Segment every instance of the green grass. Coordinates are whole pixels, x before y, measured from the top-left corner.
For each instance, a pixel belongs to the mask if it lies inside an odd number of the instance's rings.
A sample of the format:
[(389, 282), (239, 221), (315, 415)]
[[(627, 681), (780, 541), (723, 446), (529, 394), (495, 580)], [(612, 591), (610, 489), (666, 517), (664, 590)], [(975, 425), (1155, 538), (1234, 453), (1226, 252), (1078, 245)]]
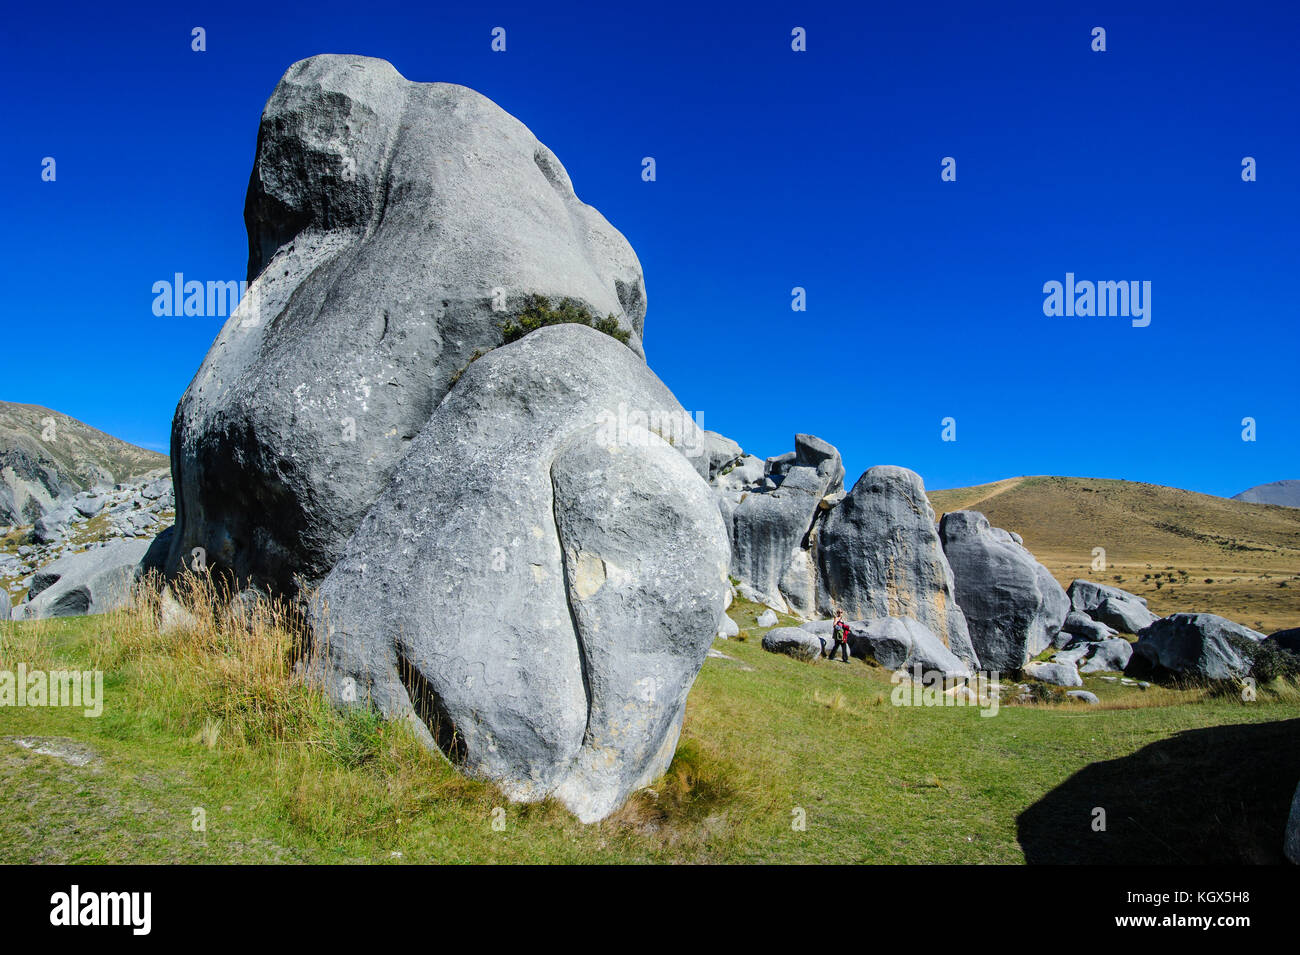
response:
[[(1230, 852), (1233, 859), (1277, 861), (1286, 804), (1300, 774), (1300, 722), (1300, 701), (1284, 687), (1251, 703), (1191, 691), (1139, 690), (1088, 678), (1103, 705), (1005, 706), (991, 719), (968, 707), (916, 708), (891, 706), (888, 671), (863, 663), (800, 662), (761, 650), (756, 607), (739, 600), (731, 612), (749, 639), (714, 643), (729, 659), (708, 658), (691, 694), (681, 745), (670, 771), (603, 823), (584, 827), (556, 804), (510, 805), (489, 784), (463, 779), (401, 728), (364, 715), (340, 716), (291, 676), (286, 647), (268, 624), (246, 641), (230, 627), (194, 636), (160, 636), (126, 615), (4, 625), (0, 666), (104, 666), (107, 702), (99, 720), (65, 709), (0, 709), (0, 860), (8, 862), (729, 862), (1014, 863), (1043, 858), (1059, 842), (1080, 858), (1114, 861), (1198, 861)], [(15, 746), (13, 735), (77, 740), (98, 757), (83, 768)], [(1093, 834), (1085, 810), (1101, 801), (1110, 815), (1110, 832)], [(1216, 818), (1235, 839), (1229, 851), (1205, 831)], [(193, 831), (194, 808), (206, 810), (206, 832)]]

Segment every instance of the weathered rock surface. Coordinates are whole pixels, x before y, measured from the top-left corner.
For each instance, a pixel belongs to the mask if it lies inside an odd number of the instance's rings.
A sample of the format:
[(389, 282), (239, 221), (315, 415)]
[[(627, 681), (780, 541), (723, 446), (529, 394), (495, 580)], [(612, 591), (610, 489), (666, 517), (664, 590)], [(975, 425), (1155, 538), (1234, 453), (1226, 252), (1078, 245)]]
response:
[(955, 511), (943, 515), (938, 532), (955, 580), (957, 603), (964, 614), (977, 657), (984, 669), (1013, 672), (1051, 645), (1067, 615), (1069, 601), (1064, 590), (1030, 552), (1007, 531), (991, 527), (985, 515), (974, 511)]
[(1087, 645), (1086, 661), (1080, 667), (1080, 673), (1123, 672), (1131, 659), (1133, 644), (1122, 638), (1112, 638)]
[(809, 553), (814, 523), (820, 512), (820, 502), (826, 495), (842, 489), (844, 470), (838, 450), (817, 437), (799, 434), (795, 436), (796, 451), (768, 461), (768, 479), (773, 487), (741, 493), (732, 508), (722, 507), (731, 520), (732, 574), (764, 597), (763, 602), (801, 613), (812, 613), (816, 591), (814, 569)]
[(801, 660), (811, 661), (821, 656), (824, 648), (824, 641), (813, 633), (800, 627), (777, 627), (764, 634), (761, 644), (763, 649), (775, 653), (782, 653)]
[(630, 349), (583, 325), (561, 325), (537, 331), (474, 362), (416, 439), (323, 584), (311, 618), (320, 645), (328, 651), (323, 677), (334, 699), (370, 701), (387, 715), (404, 716), (465, 771), (493, 779), (515, 800), (537, 800), (553, 794), (584, 821), (600, 819), (668, 766), (675, 749), (687, 694), (716, 632), (728, 586), (726, 534), (711, 492), (697, 468), (708, 467), (702, 455), (692, 461), (648, 429), (611, 432), (604, 423), (621, 404), (648, 412), (685, 414), (671, 394)]
[(1047, 683), (1065, 687), (1081, 687), (1083, 683), (1078, 671), (1074, 666), (1066, 663), (1054, 663), (1032, 662), (1024, 665), (1023, 672), (1026, 677)]
[(21, 620), (103, 613), (125, 606), (129, 600), (131, 587), (137, 576), (140, 561), (148, 547), (146, 541), (116, 541), (66, 556), (43, 568), (34, 580), (29, 599), (13, 608), (13, 618)]
[(818, 572), (818, 611), (830, 615), (839, 607), (852, 619), (907, 617), (923, 624), (959, 659), (973, 668), (979, 664), (957, 599), (952, 571), (941, 547), (932, 509), (918, 474), (895, 466), (876, 466), (863, 473), (847, 496), (824, 515), (815, 552)]
[(1241, 679), (1249, 673), (1250, 657), (1231, 644), (1234, 637), (1252, 642), (1263, 640), (1264, 635), (1216, 615), (1205, 613), (1178, 613), (1156, 621), (1140, 633), (1126, 672), (1131, 676), (1198, 682)]
[(460, 85), (407, 82), (388, 62), (359, 56), (323, 55), (297, 62), (285, 73), (263, 111), (245, 209), (249, 242), (248, 291), (224, 326), (178, 406), (173, 422), (172, 453), (178, 519), (171, 564), (203, 546), (210, 566), (292, 592), (296, 574), (311, 582), (323, 578), (460, 371), (481, 351), (502, 344), (502, 321), (534, 294), (574, 299), (598, 316), (613, 315), (632, 338), (628, 353), (638, 357), (646, 302), (640, 265), (628, 243), (597, 211), (579, 200), (561, 163), (524, 125), (483, 96)]
[(1108, 639), (1116, 635), (1118, 631), (1100, 622), (1094, 620), (1083, 611), (1071, 610), (1067, 615), (1061, 627), (1060, 634), (1055, 642), (1059, 645), (1070, 642), (1067, 638), (1063, 642), (1060, 635), (1067, 637), (1076, 637), (1080, 639), (1095, 642)]
[(1083, 579), (1074, 579), (1067, 590), (1071, 609), (1089, 614), (1100, 606), (1107, 598), (1134, 602), (1146, 607), (1147, 599), (1115, 587), (1097, 583)]
[(1118, 632), (1136, 634), (1159, 619), (1144, 606), (1133, 601), (1108, 597), (1089, 613), (1097, 621), (1111, 627)]

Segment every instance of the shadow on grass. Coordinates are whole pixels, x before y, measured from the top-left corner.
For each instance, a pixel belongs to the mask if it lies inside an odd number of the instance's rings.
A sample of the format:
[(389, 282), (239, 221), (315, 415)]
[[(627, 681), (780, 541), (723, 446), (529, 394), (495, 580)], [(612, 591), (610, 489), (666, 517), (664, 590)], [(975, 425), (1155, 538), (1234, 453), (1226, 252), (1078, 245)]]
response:
[[(1022, 813), (1017, 820), (1018, 839), (1029, 864), (1283, 864), (1283, 834), (1293, 795), (1300, 777), (1300, 719), (1267, 723), (1230, 725), (1187, 731), (1145, 747), (1129, 757), (1088, 765)], [(1105, 809), (1106, 831), (1093, 831), (1094, 809)]]

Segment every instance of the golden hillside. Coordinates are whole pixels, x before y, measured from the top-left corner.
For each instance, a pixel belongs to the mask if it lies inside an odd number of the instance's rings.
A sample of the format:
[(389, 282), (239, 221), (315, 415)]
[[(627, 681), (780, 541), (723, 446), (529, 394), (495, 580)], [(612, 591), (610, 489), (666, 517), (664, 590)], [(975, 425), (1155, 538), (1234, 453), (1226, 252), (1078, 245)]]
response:
[[(982, 511), (994, 525), (1019, 533), (1027, 546), (1064, 584), (1079, 576), (1123, 587), (1148, 599), (1153, 612), (1209, 611), (1267, 632), (1300, 625), (1300, 509), (1244, 502), (1150, 484), (1104, 479), (1040, 476), (1014, 478), (975, 487), (928, 491), (936, 515), (963, 508)], [(1093, 548), (1105, 549), (1106, 570), (1092, 570)]]

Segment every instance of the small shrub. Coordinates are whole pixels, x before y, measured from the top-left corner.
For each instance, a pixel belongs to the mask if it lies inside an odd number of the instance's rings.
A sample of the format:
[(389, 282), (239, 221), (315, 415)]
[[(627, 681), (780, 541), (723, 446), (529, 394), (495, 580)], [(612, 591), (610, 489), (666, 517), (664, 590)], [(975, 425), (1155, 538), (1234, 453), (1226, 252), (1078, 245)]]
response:
[(614, 338), (623, 344), (629, 344), (630, 332), (620, 327), (618, 321), (612, 314), (602, 318), (594, 317), (586, 307), (573, 299), (565, 298), (554, 308), (547, 296), (533, 295), (527, 298), (524, 307), (515, 317), (502, 324), (503, 344), (509, 344), (542, 327), (570, 323), (586, 325)]
[(1251, 676), (1260, 684), (1270, 683), (1279, 678), (1290, 681), (1300, 680), (1300, 656), (1273, 643), (1265, 641), (1258, 642), (1246, 637), (1230, 635), (1229, 644), (1244, 658), (1249, 660)]

